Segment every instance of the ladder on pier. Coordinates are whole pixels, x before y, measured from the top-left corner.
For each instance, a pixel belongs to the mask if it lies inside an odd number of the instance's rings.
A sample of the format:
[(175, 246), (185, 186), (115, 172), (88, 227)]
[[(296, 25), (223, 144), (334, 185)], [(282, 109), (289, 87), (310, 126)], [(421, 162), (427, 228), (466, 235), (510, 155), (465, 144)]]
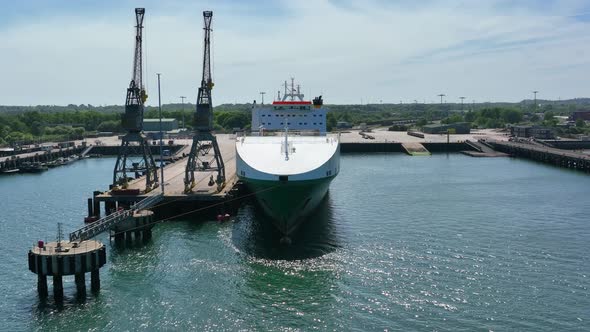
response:
[(132, 217), (134, 212), (140, 210), (148, 208), (160, 202), (165, 197), (161, 193), (160, 194), (149, 196), (138, 202), (132, 205), (129, 209), (121, 210), (115, 212), (75, 231), (69, 234), (69, 238), (70, 242), (87, 240), (101, 233), (110, 229), (118, 223), (128, 218)]

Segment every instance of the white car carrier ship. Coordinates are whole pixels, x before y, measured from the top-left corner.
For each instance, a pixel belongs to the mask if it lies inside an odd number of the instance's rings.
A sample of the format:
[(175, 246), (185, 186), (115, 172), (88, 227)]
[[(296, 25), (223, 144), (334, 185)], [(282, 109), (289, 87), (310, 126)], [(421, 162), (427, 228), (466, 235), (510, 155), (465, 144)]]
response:
[(261, 207), (272, 219), (276, 227), (286, 236), (293, 232), (319, 204), (325, 196), (331, 182), (340, 171), (340, 152), (338, 135), (326, 134), (326, 109), (321, 96), (306, 102), (299, 86), (295, 86), (292, 78), (290, 86), (284, 83), (284, 93), (282, 99), (279, 91), (277, 100), (268, 105), (254, 104), (252, 112), (252, 128), (259, 130), (250, 136), (238, 137), (236, 144), (236, 170), (238, 176), (254, 194)]

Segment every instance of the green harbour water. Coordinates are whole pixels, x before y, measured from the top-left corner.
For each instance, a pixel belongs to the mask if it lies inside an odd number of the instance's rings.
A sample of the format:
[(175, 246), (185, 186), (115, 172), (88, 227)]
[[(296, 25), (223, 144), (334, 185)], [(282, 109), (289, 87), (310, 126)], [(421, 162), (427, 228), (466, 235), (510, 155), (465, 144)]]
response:
[(244, 330), (275, 331), (295, 330), (382, 331), (590, 331), (590, 175), (578, 172), (513, 158), (473, 158), (457, 154), (411, 157), (400, 153), (342, 155), (340, 175), (332, 182), (329, 194), (315, 214), (295, 233), (292, 246), (281, 246), (276, 231), (254, 205), (246, 202), (230, 222), (179, 220), (156, 225), (151, 242), (125, 249), (115, 248), (104, 234), (97, 238), (107, 244), (107, 265), (101, 269), (101, 292), (76, 301), (73, 277), (64, 278), (65, 303), (57, 305), (51, 297), (42, 303), (37, 296), (35, 275), (27, 270), (27, 251), (38, 240), (55, 240), (57, 222), (62, 222), (66, 233), (83, 225), (87, 199), (95, 189), (107, 189), (115, 159), (87, 159), (40, 174), (0, 176), (0, 331), (121, 331), (125, 330), (228, 331)]

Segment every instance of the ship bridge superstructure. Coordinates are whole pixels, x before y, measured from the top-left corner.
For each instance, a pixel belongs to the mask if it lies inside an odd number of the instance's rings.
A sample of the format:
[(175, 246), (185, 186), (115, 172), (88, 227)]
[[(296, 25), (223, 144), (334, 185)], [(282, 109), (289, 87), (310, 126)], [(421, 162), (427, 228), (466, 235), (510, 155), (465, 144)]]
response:
[(290, 131), (302, 131), (324, 135), (326, 132), (326, 122), (327, 110), (323, 106), (322, 96), (317, 97), (310, 101), (304, 100), (304, 96), (300, 91), (300, 85), (295, 85), (293, 77), (290, 86), (284, 81), (284, 92), (282, 96), (279, 90), (277, 94), (277, 99), (268, 105), (254, 103), (252, 113), (252, 129), (254, 132), (275, 131), (282, 131), (286, 128)]

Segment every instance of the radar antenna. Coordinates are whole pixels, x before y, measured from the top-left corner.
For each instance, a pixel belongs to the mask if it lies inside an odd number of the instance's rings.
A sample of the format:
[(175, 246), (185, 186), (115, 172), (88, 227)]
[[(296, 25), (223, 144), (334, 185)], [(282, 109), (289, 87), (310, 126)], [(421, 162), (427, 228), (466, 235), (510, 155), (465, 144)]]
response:
[[(294, 79), (295, 78), (291, 77), (291, 84), (289, 88), (287, 81), (284, 81), (284, 93), (282, 98), (281, 101), (285, 101), (289, 98), (290, 101), (294, 101), (296, 97), (297, 99), (298, 97), (299, 101), (303, 101), (304, 99), (304, 94), (300, 93), (300, 85), (295, 86)], [(280, 97), (280, 91), (279, 93), (279, 99)]]

